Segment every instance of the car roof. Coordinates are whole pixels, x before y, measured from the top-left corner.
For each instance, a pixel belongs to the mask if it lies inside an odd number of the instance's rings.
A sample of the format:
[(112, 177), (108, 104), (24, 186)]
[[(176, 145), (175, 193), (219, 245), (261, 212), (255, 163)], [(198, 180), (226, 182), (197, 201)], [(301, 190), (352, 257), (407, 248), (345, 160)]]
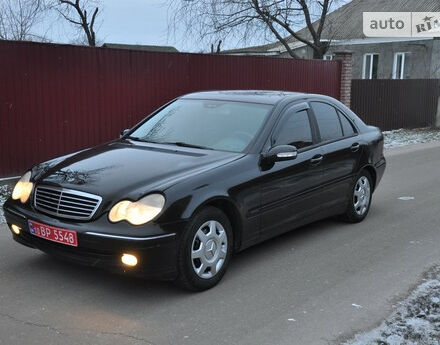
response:
[(358, 128), (365, 128), (366, 126), (364, 122), (348, 107), (336, 99), (327, 95), (297, 92), (283, 91), (259, 90), (220, 90), (218, 91), (209, 91), (197, 92), (184, 95), (179, 99), (192, 99), (213, 100), (232, 101), (241, 102), (256, 103), (272, 105), (276, 105), (285, 101), (286, 104), (298, 101), (324, 101), (335, 106), (351, 118), (357, 124)]
[(311, 95), (297, 92), (281, 91), (255, 90), (223, 90), (221, 91), (213, 91), (197, 92), (185, 95), (180, 98), (185, 99), (195, 99), (218, 100), (230, 101), (245, 102), (258, 103), (265, 104), (269, 104), (273, 105), (287, 98), (299, 98)]

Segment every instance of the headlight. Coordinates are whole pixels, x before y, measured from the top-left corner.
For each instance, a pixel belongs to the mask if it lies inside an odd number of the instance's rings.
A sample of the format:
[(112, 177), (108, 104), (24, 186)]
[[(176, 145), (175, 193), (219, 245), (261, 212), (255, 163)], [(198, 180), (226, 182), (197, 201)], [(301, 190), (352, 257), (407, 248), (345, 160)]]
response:
[(159, 194), (150, 194), (135, 202), (133, 202), (126, 200), (121, 201), (114, 205), (110, 211), (109, 216), (109, 220), (112, 222), (117, 222), (125, 220), (134, 225), (139, 225), (144, 224), (154, 219), (161, 211), (165, 203), (165, 199), (163, 195)]
[(17, 200), (19, 199), (22, 203), (26, 203), (29, 198), (33, 188), (33, 184), (30, 180), (31, 176), (31, 172), (29, 171), (22, 176), (15, 186), (12, 195), (12, 199)]

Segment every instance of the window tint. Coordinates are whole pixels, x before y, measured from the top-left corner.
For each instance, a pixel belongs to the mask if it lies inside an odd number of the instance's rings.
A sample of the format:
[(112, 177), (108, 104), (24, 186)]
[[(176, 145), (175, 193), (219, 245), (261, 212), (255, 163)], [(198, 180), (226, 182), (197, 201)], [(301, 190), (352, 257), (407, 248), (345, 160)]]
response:
[(311, 104), (317, 121), (322, 141), (334, 140), (343, 137), (342, 129), (340, 124), (339, 117), (335, 108), (327, 104), (319, 102), (312, 102)]
[(275, 145), (292, 145), (299, 149), (312, 145), (313, 143), (312, 133), (309, 120), (308, 114), (306, 110), (298, 112), (287, 112), (287, 116), (283, 120), (281, 124), (281, 128), (277, 135), (275, 139)]
[(339, 116), (340, 118), (344, 136), (351, 136), (356, 134), (356, 132), (353, 126), (349, 120), (341, 113), (338, 111)]

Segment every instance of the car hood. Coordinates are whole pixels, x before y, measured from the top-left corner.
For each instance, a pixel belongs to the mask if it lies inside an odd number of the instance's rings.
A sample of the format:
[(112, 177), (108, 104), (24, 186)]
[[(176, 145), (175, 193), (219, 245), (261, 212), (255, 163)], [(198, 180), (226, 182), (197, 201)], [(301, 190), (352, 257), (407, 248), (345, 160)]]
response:
[(243, 153), (234, 153), (210, 150), (204, 150), (165, 145), (135, 142), (128, 140), (118, 140), (70, 155), (37, 165), (33, 170), (34, 178), (37, 184), (46, 184), (58, 186), (69, 189), (73, 189), (99, 195), (108, 199), (127, 197), (136, 198), (153, 191), (162, 191), (174, 184), (183, 181), (187, 178), (218, 167), (242, 157)]

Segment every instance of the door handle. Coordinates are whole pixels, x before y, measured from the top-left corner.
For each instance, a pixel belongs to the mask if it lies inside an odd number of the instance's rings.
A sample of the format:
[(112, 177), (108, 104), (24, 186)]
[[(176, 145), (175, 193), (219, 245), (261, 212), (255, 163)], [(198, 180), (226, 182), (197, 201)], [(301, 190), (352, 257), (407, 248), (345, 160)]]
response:
[(309, 161), (313, 164), (319, 164), (323, 159), (323, 155), (317, 155), (315, 156)]
[(356, 143), (352, 144), (350, 149), (351, 149), (352, 152), (357, 152), (359, 150), (360, 146), (360, 145), (359, 143)]

